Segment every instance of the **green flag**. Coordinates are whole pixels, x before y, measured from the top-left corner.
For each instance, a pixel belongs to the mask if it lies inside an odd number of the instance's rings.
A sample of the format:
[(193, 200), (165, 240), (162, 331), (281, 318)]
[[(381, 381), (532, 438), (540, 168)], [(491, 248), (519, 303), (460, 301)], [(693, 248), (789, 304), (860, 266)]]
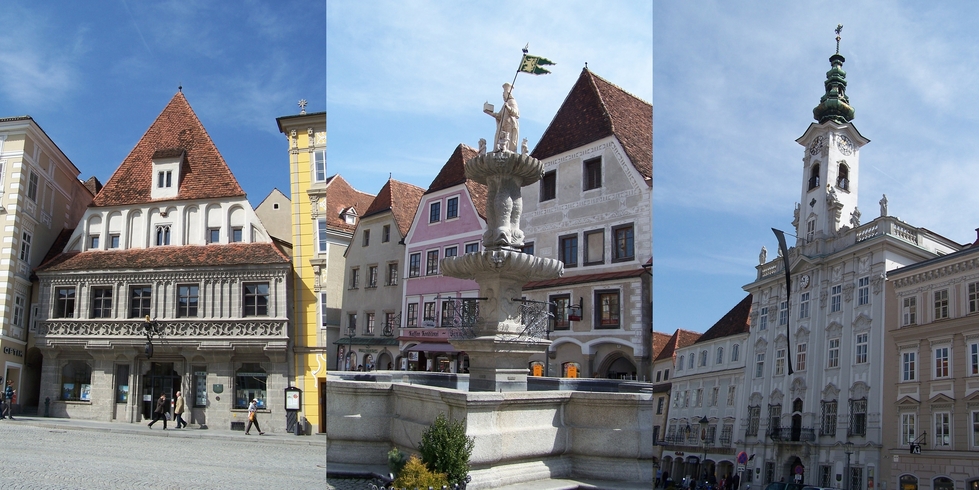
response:
[(547, 59), (539, 56), (535, 56), (524, 54), (518, 72), (524, 72), (539, 75), (551, 73), (550, 71), (542, 67), (544, 65), (553, 65), (556, 64)]

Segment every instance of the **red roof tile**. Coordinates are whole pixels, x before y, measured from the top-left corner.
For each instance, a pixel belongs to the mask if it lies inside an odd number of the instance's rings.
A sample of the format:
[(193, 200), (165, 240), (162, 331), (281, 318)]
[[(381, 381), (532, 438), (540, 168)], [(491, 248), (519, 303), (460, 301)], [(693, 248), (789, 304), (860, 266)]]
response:
[(681, 329), (677, 329), (676, 331), (659, 354), (655, 357), (654, 361), (656, 361), (673, 358), (676, 350), (677, 349), (682, 348), (694, 344), (701, 335), (700, 333), (690, 331)]
[(271, 243), (234, 243), (236, 244), (196, 246), (168, 246), (112, 251), (92, 251), (63, 253), (37, 267), (37, 272), (81, 271), (126, 269), (133, 270), (169, 268), (202, 268), (232, 266), (289, 264), (291, 260), (277, 247)]
[(703, 342), (714, 339), (739, 334), (748, 333), (750, 325), (750, 315), (752, 299), (752, 295), (748, 294), (742, 301), (728, 312), (700, 337), (697, 342)]
[(486, 220), (486, 197), (488, 192), (485, 185), (469, 180), (465, 176), (465, 162), (479, 154), (476, 150), (464, 144), (459, 144), (424, 194), (428, 194), (464, 183), (469, 191), (470, 197), (479, 216)]
[(652, 344), (653, 346), (652, 355), (655, 360), (659, 353), (665, 348), (667, 343), (673, 336), (660, 332), (653, 332)]
[(363, 217), (388, 211), (392, 212), (402, 237), (406, 235), (425, 190), (412, 184), (389, 179), (381, 189), (368, 208)]
[(179, 191), (176, 197), (161, 200), (184, 200), (229, 197), (245, 197), (244, 193), (208, 134), (181, 91), (177, 92), (94, 199), (92, 207), (138, 204), (150, 202), (153, 177), (152, 161), (155, 155), (168, 155), (179, 156), (180, 151), (186, 152), (182, 166)]
[(326, 186), (326, 213), (327, 227), (333, 229), (351, 233), (355, 230), (356, 224), (348, 224), (342, 216), (343, 212), (353, 206), (359, 216), (364, 216), (375, 196), (357, 190), (351, 186), (338, 174), (327, 179)]
[(653, 111), (651, 104), (640, 99), (584, 68), (580, 76), (533, 151), (532, 156), (541, 160), (585, 145), (611, 135), (616, 136), (634, 166), (651, 186), (652, 166)]

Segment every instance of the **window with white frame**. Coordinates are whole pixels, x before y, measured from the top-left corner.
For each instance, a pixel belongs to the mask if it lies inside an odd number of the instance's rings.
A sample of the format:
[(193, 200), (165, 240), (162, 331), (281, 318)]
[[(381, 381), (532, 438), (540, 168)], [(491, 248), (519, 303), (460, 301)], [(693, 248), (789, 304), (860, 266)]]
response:
[(441, 221), (441, 209), (440, 211), (441, 201), (436, 201), (431, 203), (430, 204), (430, 212), (429, 223), (436, 223)]
[(417, 324), (418, 307), (418, 303), (407, 303), (407, 312), (406, 327), (416, 327), (418, 323)]
[(736, 386), (731, 384), (728, 388), (727, 401), (727, 406), (734, 406), (736, 394)]
[(950, 412), (939, 412), (934, 414), (935, 426), (935, 434), (934, 443), (935, 447), (947, 447), (951, 446), (950, 419)]
[(969, 365), (969, 375), (979, 375), (979, 343), (972, 343), (968, 345)]
[(317, 220), (317, 252), (323, 253), (327, 251), (327, 238), (328, 234), (327, 227), (327, 222), (325, 218), (321, 218)]
[[(14, 296), (14, 305), (11, 326), (18, 330), (24, 326), (26, 302), (26, 298), (17, 292)], [(21, 337), (20, 333), (16, 331), (12, 331), (10, 334), (18, 339)]]
[(693, 353), (691, 353), (688, 359), (688, 369), (693, 369), (695, 357)]
[(768, 322), (768, 307), (762, 307), (760, 311), (759, 320), (759, 330), (766, 330)]
[(915, 441), (916, 437), (916, 413), (901, 413), (901, 445), (908, 445)]
[(28, 198), (37, 203), (38, 181), (38, 175), (31, 169), (29, 176), (29, 181), (28, 185), (27, 194)]
[(732, 344), (731, 357), (731, 362), (737, 362), (739, 359), (739, 344), (734, 344), (733, 346)]
[(934, 319), (936, 320), (948, 318), (949, 312), (948, 289), (937, 291), (935, 291), (933, 296), (934, 300)]
[(369, 312), (365, 314), (365, 335), (373, 335), (375, 326), (375, 312)]
[(702, 350), (700, 356), (700, 364), (698, 364), (702, 367), (707, 365), (708, 351), (706, 350)]
[(775, 356), (775, 362), (774, 375), (784, 375), (786, 349), (776, 349)]
[(723, 346), (719, 346), (716, 350), (716, 359), (715, 364), (723, 364), (723, 358), (724, 350)]
[(821, 401), (821, 418), (820, 435), (825, 436), (835, 436), (837, 427), (838, 402), (835, 400), (830, 401)]
[(438, 274), (439, 256), (439, 250), (427, 251), (426, 266), (426, 276)]
[(679, 361), (677, 367), (677, 371), (682, 370), (684, 369), (685, 357), (685, 355), (680, 355), (679, 357)]
[(972, 439), (971, 444), (973, 448), (979, 447), (979, 411), (971, 411), (971, 427)]
[(842, 295), (842, 285), (836, 285), (831, 288), (830, 307), (830, 312), (837, 312), (841, 311)]
[(388, 266), (387, 282), (386, 285), (393, 286), (398, 284), (398, 263), (389, 263)]
[(806, 241), (811, 243), (814, 239), (815, 229), (815, 221), (816, 220), (812, 219), (807, 221)]
[(757, 436), (759, 427), (760, 417), (760, 406), (748, 406), (748, 425), (746, 431), (746, 436)]
[(869, 335), (866, 333), (856, 334), (856, 346), (855, 350), (856, 356), (855, 361), (857, 364), (868, 363), (868, 341)]
[(810, 292), (803, 292), (800, 297), (800, 301), (799, 318), (802, 319), (809, 318), (810, 314)]
[(717, 405), (719, 392), (719, 387), (715, 386), (716, 387), (712, 387), (709, 400), (709, 406), (714, 407), (718, 406)]
[(902, 325), (905, 326), (916, 324), (916, 297), (912, 296), (903, 299), (902, 306)]
[(326, 150), (320, 150), (318, 151), (314, 151), (313, 156), (313, 178), (314, 182), (326, 182)]
[(853, 436), (866, 436), (867, 408), (867, 398), (856, 400), (850, 399), (850, 422), (848, 431), (848, 435)]
[(20, 260), (30, 263), (30, 259), (32, 236), (31, 232), (24, 231), (22, 235), (21, 247), (20, 252)]
[(869, 277), (865, 277), (858, 279), (858, 305), (865, 305), (869, 304)]
[(839, 367), (840, 345), (840, 340), (838, 337), (833, 339), (829, 339), (828, 344), (828, 353), (827, 360), (828, 358), (827, 368), (835, 368)]
[(409, 272), (408, 276), (411, 278), (415, 277), (419, 277), (420, 273), (420, 253), (414, 253), (409, 255)]
[(935, 369), (935, 378), (947, 378), (950, 374), (950, 356), (949, 347), (944, 346), (942, 347), (938, 347), (934, 349)]
[(807, 351), (807, 343), (797, 343), (796, 371), (803, 371), (806, 369)]
[(171, 235), (171, 230), (170, 225), (158, 225), (156, 228), (156, 238), (155, 243), (157, 246), (161, 246), (170, 245)]
[(779, 326), (786, 325), (788, 320), (788, 301), (782, 301), (779, 305)]
[(974, 313), (979, 312), (979, 282), (973, 282), (968, 285), (968, 291), (969, 313)]
[(474, 243), (469, 243), (465, 244), (465, 248), (464, 249), (466, 254), (479, 252), (479, 242), (472, 242)]
[(698, 388), (695, 392), (694, 403), (694, 407), (702, 407), (703, 405), (703, 388)]
[(761, 378), (764, 373), (764, 363), (765, 353), (756, 353), (755, 376), (757, 378)]
[(908, 382), (916, 380), (916, 352), (909, 351), (902, 353), (902, 381)]
[(453, 197), (448, 199), (447, 200), (446, 219), (458, 218), (459, 213), (459, 207), (458, 205), (459, 201), (459, 197)]

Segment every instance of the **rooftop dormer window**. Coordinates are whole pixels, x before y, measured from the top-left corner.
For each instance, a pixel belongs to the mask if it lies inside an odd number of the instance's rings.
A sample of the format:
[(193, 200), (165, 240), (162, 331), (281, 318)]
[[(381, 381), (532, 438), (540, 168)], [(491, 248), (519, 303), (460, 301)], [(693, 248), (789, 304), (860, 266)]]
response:
[(152, 199), (160, 199), (173, 198), (177, 197), (179, 190), (179, 182), (181, 166), (185, 158), (185, 150), (178, 148), (169, 148), (155, 151), (152, 158), (153, 170), (153, 178), (151, 196)]

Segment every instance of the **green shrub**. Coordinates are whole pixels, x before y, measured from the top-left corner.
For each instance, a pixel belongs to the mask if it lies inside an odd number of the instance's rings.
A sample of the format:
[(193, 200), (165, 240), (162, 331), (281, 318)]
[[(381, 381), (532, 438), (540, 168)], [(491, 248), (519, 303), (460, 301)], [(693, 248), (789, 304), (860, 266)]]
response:
[(452, 422), (448, 421), (444, 413), (440, 413), (434, 422), (423, 434), (418, 449), (422, 456), (422, 460), (431, 471), (447, 474), (449, 484), (463, 483), (470, 469), (469, 460), (475, 443), (474, 438), (466, 435), (464, 420)]
[(424, 463), (415, 456), (411, 456), (393, 483), (394, 487), (400, 489), (427, 489), (430, 487), (439, 489), (448, 484), (448, 480), (445, 474), (433, 472), (428, 469)]
[(400, 474), (408, 459), (407, 455), (403, 453), (397, 448), (395, 446), (388, 454), (388, 466), (391, 473), (395, 478)]

